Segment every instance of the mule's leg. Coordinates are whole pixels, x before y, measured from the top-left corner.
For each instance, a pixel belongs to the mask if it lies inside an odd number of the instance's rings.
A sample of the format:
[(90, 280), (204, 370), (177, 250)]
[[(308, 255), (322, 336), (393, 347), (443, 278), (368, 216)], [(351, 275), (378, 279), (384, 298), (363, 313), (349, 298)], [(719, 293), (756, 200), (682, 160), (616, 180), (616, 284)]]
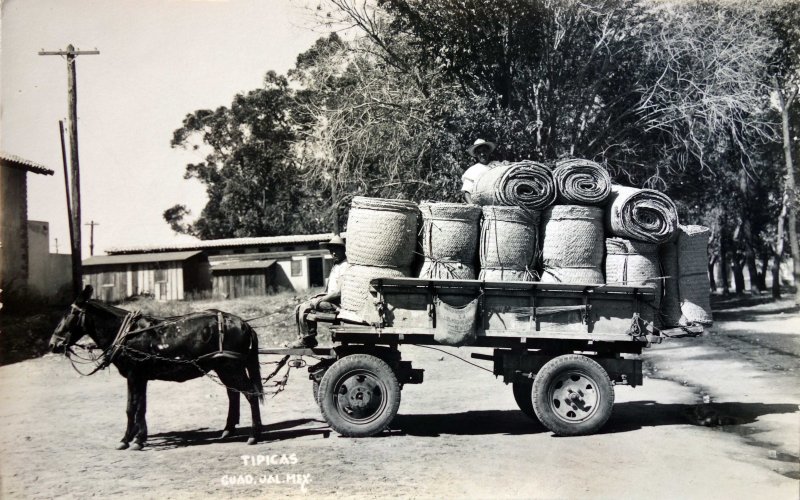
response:
[(251, 409), (251, 420), (252, 424), (251, 431), (247, 444), (252, 445), (256, 444), (260, 437), (262, 424), (261, 420), (259, 404), (259, 396), (255, 391), (254, 387), (251, 386), (244, 370), (242, 370), (240, 376), (242, 389), (249, 404)]
[(139, 378), (135, 378), (136, 392), (136, 405), (135, 422), (136, 432), (130, 449), (137, 450), (142, 450), (147, 439), (146, 408), (147, 379), (143, 377)]
[(244, 368), (240, 368), (228, 373), (229, 379), (223, 382), (227, 386), (236, 392), (244, 394), (251, 408), (251, 417), (252, 425), (250, 434), (247, 443), (252, 445), (257, 443), (261, 430), (261, 421), (258, 396), (250, 385)]
[(231, 435), (240, 421), (240, 392), (234, 389), (235, 385), (235, 378), (225, 370), (216, 370), (220, 380), (226, 387), (229, 404), (226, 422), (223, 432), (221, 436), (223, 439)]
[(135, 403), (135, 393), (136, 391), (132, 376), (127, 378), (127, 404), (126, 408), (127, 422), (126, 430), (121, 442), (117, 447), (118, 450), (123, 450), (128, 448), (131, 440), (132, 440), (135, 427), (135, 416), (136, 412)]

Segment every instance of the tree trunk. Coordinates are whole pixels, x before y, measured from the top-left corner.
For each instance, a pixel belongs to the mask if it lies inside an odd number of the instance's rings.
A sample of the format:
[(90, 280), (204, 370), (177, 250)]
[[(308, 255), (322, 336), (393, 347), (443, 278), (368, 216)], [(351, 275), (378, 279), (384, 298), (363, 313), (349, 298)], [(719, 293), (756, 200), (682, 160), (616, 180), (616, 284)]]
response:
[(791, 255), (793, 262), (793, 274), (796, 291), (794, 297), (796, 303), (800, 304), (800, 244), (798, 240), (797, 229), (796, 206), (797, 196), (792, 155), (791, 132), (789, 116), (789, 110), (798, 91), (797, 85), (792, 90), (787, 97), (784, 93), (776, 78), (775, 81), (781, 115), (783, 138), (783, 147), (786, 167), (785, 192), (788, 197), (788, 229)]
[(748, 249), (746, 259), (746, 265), (748, 273), (750, 280), (750, 294), (758, 295), (761, 291), (759, 284), (759, 276), (755, 256), (751, 249)]
[(767, 291), (766, 281), (766, 277), (769, 267), (770, 253), (762, 253), (761, 258), (761, 262), (760, 269), (758, 275), (758, 282), (759, 290), (763, 291)]
[(726, 250), (726, 246), (724, 238), (724, 233), (723, 235), (721, 231), (720, 244), (720, 263), (722, 283), (722, 292), (723, 296), (727, 296), (730, 292), (729, 291), (729, 285), (728, 272)]
[(738, 256), (734, 256), (731, 260), (734, 280), (735, 290), (736, 295), (743, 295), (745, 291), (744, 277), (743, 268), (744, 268), (742, 260)]
[(716, 261), (717, 261), (717, 256), (711, 256), (708, 263), (708, 272), (709, 276), (710, 290), (712, 293), (716, 292), (716, 288), (717, 288), (714, 270)]
[(777, 225), (777, 234), (774, 249), (772, 272), (772, 297), (778, 300), (781, 296), (780, 269), (784, 248), (784, 242), (785, 222), (788, 210), (788, 196), (784, 195), (782, 206)]

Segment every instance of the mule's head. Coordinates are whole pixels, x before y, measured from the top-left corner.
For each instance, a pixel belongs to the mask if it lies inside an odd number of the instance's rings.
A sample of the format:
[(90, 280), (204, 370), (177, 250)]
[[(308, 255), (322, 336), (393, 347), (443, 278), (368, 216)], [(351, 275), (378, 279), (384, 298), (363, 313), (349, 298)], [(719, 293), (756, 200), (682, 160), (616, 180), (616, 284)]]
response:
[(87, 285), (71, 305), (67, 313), (63, 316), (50, 339), (49, 345), (51, 352), (59, 353), (63, 352), (83, 336), (86, 332), (86, 311), (85, 307), (93, 292), (91, 285)]

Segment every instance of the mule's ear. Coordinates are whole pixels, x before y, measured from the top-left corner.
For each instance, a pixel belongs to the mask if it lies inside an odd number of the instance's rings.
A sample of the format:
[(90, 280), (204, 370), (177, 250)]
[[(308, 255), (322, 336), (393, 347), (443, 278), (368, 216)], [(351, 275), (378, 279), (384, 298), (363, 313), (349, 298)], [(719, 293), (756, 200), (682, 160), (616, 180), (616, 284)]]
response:
[(84, 289), (80, 292), (76, 300), (77, 303), (84, 303), (90, 299), (93, 293), (93, 287), (90, 285), (86, 285)]

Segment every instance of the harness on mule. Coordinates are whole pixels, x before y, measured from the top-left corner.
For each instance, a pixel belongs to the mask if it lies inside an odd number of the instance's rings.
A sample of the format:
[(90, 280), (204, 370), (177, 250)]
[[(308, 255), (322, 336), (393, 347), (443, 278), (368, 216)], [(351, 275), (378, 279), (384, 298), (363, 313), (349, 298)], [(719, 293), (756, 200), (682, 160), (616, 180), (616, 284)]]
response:
[[(89, 376), (111, 365), (123, 353), (135, 361), (156, 360), (168, 363), (188, 364), (193, 366), (205, 376), (228, 389), (232, 389), (217, 379), (215, 375), (209, 372), (199, 364), (205, 360), (225, 359), (245, 361), (245, 354), (223, 348), (225, 337), (229, 329), (230, 321), (226, 321), (225, 313), (221, 311), (201, 312), (175, 318), (168, 318), (164, 321), (143, 328), (133, 329), (138, 321), (144, 317), (140, 310), (126, 312), (112, 342), (99, 357), (91, 360), (82, 358), (68, 348), (66, 354), (76, 372), (83, 376)], [(216, 317), (218, 338), (215, 351), (190, 359), (173, 358), (137, 349), (126, 344), (130, 338), (145, 332), (180, 323), (190, 317), (204, 317)], [(289, 368), (280, 380), (273, 381), (274, 387), (273, 397), (284, 390), (289, 377), (289, 369), (300, 367), (289, 360), (290, 356), (286, 355), (278, 361), (258, 364), (276, 364), (275, 369), (266, 377), (261, 377), (262, 383), (266, 383), (277, 376), (284, 367)], [(101, 359), (89, 373), (82, 372), (75, 366), (76, 362), (68, 355), (72, 352), (79, 359), (91, 363)], [(85, 322), (86, 310), (73, 304), (72, 308), (79, 313), (81, 323)], [(250, 328), (250, 343), (248, 351), (254, 349), (256, 331)], [(245, 395), (249, 392), (233, 389)], [(241, 321), (247, 323), (254, 318)], [(212, 341), (210, 337), (204, 343)]]

